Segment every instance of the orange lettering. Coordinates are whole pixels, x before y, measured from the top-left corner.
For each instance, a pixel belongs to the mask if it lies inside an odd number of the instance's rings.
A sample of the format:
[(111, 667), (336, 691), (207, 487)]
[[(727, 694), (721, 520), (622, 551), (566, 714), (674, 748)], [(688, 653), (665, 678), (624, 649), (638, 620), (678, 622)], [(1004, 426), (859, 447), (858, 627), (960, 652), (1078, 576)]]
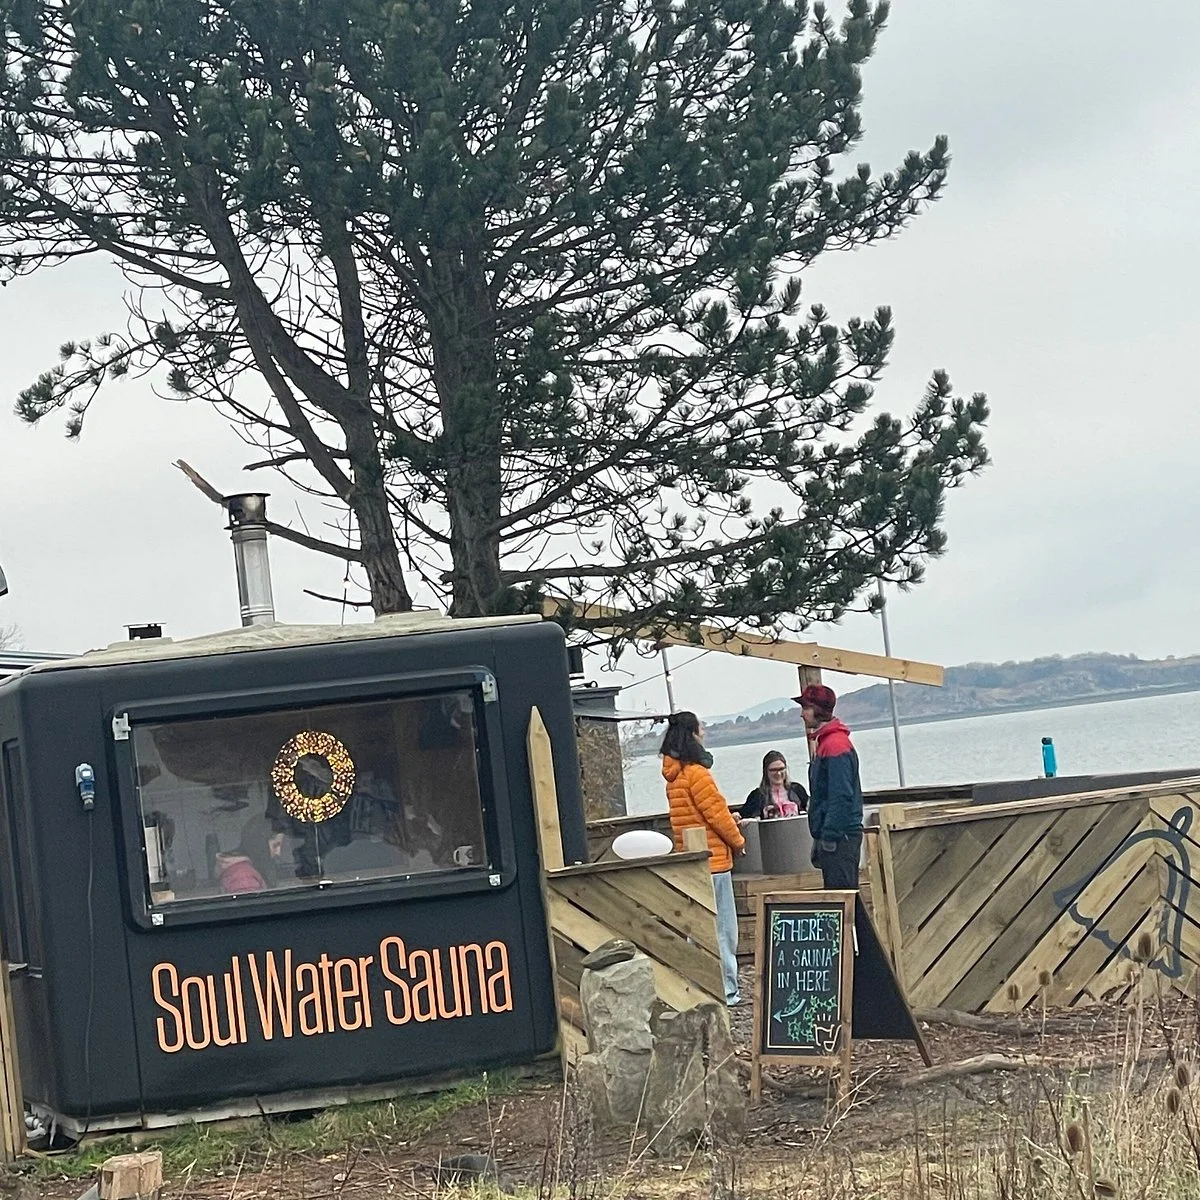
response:
[[(493, 971), (493, 952), (498, 952), (499, 966), (488, 976), (487, 984), (490, 1007), (492, 1012), (500, 1012), (511, 1011), (513, 1007), (508, 955), (506, 944), (500, 941), (491, 941), (485, 948), (485, 954), (489, 971)], [(499, 998), (498, 985), (502, 985), (502, 993), (503, 999)]]
[(334, 1020), (333, 995), (331, 984), (331, 973), (332, 961), (327, 954), (323, 954), (319, 962), (323, 985), (326, 1015), (325, 1027), (330, 1030), (335, 1029)]
[(264, 1040), (272, 1040), (274, 1036), (274, 1021), (277, 1013), (282, 1037), (288, 1038), (292, 1037), (292, 973), (291, 960), (292, 954), (291, 949), (284, 951), (284, 985), (281, 985), (273, 951), (268, 951), (265, 956), (265, 979), (260, 978), (256, 956), (252, 952), (248, 956)]
[(368, 983), (368, 967), (374, 960), (373, 956), (358, 958), (360, 977), (360, 982), (362, 997), (362, 1006), (364, 1017), (365, 1028), (372, 1028), (372, 1019), (371, 996)]
[(393, 994), (390, 990), (385, 993), (385, 1008), (389, 1022), (395, 1025), (402, 1025), (409, 1022), (413, 1015), (408, 983), (389, 967), (387, 956), (389, 947), (394, 949), (398, 957), (397, 971), (404, 969), (406, 964), (406, 953), (403, 939), (390, 935), (381, 942), (379, 950), (380, 968), (385, 977), (399, 988), (403, 998), (403, 1015), (397, 1016), (393, 1006)]
[[(305, 976), (311, 980), (308, 991), (304, 992), (298, 1006), (300, 1030), (306, 1037), (326, 1032), (327, 1027), (324, 1023), (320, 992), (320, 981), (316, 965), (311, 963), (300, 963), (296, 969), (296, 989), (303, 991)], [(307, 1015), (310, 1010), (315, 1015), (311, 1020)]]
[(232, 969), (235, 981), (236, 1003), (239, 1022), (239, 1040), (243, 1045), (248, 1041), (246, 1014), (245, 1010), (242, 979), (239, 960), (237, 956), (232, 957)]
[[(337, 1012), (340, 1028), (344, 1031), (355, 1031), (363, 1026), (362, 1006), (356, 1002), (353, 1006), (353, 1018), (347, 1017), (346, 1002), (352, 1000), (357, 1001), (360, 994), (358, 965), (354, 959), (338, 959), (334, 965), (333, 969), (337, 1006)], [(344, 968), (349, 974), (349, 980), (344, 982)]]
[(182, 1014), (163, 994), (159, 975), (165, 975), (169, 981), (171, 998), (177, 998), (179, 994), (179, 979), (177, 969), (171, 963), (160, 963), (152, 969), (152, 988), (155, 1002), (174, 1018), (175, 1037), (169, 1041), (167, 1037), (166, 1023), (163, 1017), (156, 1018), (156, 1028), (159, 1047), (164, 1053), (175, 1053), (182, 1049), (185, 1044)]
[(460, 973), (464, 995), (465, 1007), (464, 1015), (468, 1016), (472, 1015), (472, 1001), (471, 972), (469, 968), (469, 959), (474, 957), (476, 968), (475, 972), (478, 988), (480, 1013), (485, 1014), (489, 1011), (485, 983), (485, 972), (482, 946), (475, 944), (469, 944), (457, 947), (457, 955), (460, 965)]
[[(436, 1019), (437, 1015), (434, 987), (432, 956), (428, 950), (418, 949), (411, 952), (409, 956), (409, 973), (415, 980), (418, 961), (423, 968), (423, 978), (414, 983), (412, 990), (413, 1009), (416, 1020), (420, 1022)], [(423, 1006), (419, 999), (423, 994), (426, 1002)]]
[(435, 949), (432, 953), (432, 957), (435, 974), (437, 1005), (438, 1014), (441, 1018), (448, 1019), (459, 1017), (463, 1015), (462, 989), (459, 974), (457, 957), (452, 948), (447, 951), (454, 994), (454, 1006), (452, 1010), (446, 1001), (441, 950)]
[[(185, 1035), (188, 1047), (195, 1050), (203, 1050), (213, 1041), (209, 1019), (208, 994), (204, 980), (196, 975), (183, 980), (180, 989), (180, 997), (183, 1015)], [(199, 1021), (202, 1037), (198, 1037), (192, 1021), (194, 1007), (189, 999), (189, 990), (196, 991)]]
[(228, 1036), (223, 1036), (221, 1032), (217, 988), (214, 976), (209, 974), (206, 980), (213, 1044), (218, 1047), (224, 1047), (236, 1044), (239, 1040), (239, 1034), (233, 978), (230, 972), (225, 972), (224, 977), (226, 1008), (228, 1019)]

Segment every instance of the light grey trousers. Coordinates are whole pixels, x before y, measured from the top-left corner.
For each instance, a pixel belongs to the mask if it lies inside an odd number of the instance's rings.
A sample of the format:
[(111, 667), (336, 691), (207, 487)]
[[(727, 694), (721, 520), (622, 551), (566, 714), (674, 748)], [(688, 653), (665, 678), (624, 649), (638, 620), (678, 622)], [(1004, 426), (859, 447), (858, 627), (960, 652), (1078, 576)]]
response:
[(727, 1004), (733, 1005), (741, 1001), (738, 978), (737, 951), (738, 939), (738, 923), (731, 871), (723, 871), (712, 874), (715, 897), (718, 939)]

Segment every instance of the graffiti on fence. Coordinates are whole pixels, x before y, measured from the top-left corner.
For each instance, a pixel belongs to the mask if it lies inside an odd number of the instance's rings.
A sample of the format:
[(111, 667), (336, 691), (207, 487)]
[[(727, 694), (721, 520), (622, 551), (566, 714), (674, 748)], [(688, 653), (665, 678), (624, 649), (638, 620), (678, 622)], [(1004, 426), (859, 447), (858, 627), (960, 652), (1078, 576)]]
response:
[[(1166, 868), (1166, 886), (1158, 929), (1158, 944), (1149, 966), (1171, 980), (1180, 978), (1185, 968), (1182, 943), (1184, 914), (1188, 905), (1192, 883), (1188, 834), (1194, 821), (1191, 806), (1183, 805), (1175, 812), (1164, 829), (1140, 830), (1130, 835), (1094, 873), (1056, 892), (1054, 898), (1059, 910), (1065, 910), (1074, 922), (1119, 957), (1132, 958), (1134, 953), (1126, 942), (1115, 937), (1105, 925), (1105, 911), (1089, 916), (1081, 908), (1085, 890), (1096, 880), (1112, 871), (1128, 870), (1129, 854), (1138, 847), (1150, 842)], [(1130, 882), (1137, 873), (1131, 872)]]

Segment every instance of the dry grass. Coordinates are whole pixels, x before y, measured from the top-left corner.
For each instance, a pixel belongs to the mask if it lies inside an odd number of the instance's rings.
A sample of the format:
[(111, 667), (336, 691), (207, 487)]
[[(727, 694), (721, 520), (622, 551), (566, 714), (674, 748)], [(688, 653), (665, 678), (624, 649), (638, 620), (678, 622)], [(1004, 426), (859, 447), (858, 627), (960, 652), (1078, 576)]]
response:
[[(816, 1106), (811, 1126), (791, 1141), (758, 1133), (749, 1143), (725, 1148), (714, 1138), (673, 1160), (654, 1156), (652, 1129), (614, 1140), (595, 1129), (580, 1089), (572, 1082), (542, 1097), (531, 1136), (517, 1149), (495, 1137), (505, 1084), (461, 1089), (436, 1100), (350, 1110), (251, 1134), (187, 1131), (166, 1142), (169, 1185), (165, 1196), (196, 1200), (371, 1200), (500, 1195), (494, 1184), (445, 1187), (427, 1169), (440, 1128), (464, 1119), (481, 1136), (472, 1149), (491, 1151), (514, 1174), (519, 1194), (532, 1200), (1169, 1200), (1200, 1195), (1200, 1061), (1197, 1010), (1169, 1010), (1161, 996), (1140, 988), (1101, 1046), (1087, 1047), (1096, 1061), (1048, 1069), (1034, 1062), (1039, 1018), (1030, 1020), (1027, 1069), (1008, 1076), (959, 1081), (913, 1094), (880, 1091), (823, 1116)], [(76, 1177), (94, 1167), (94, 1158), (77, 1162)]]

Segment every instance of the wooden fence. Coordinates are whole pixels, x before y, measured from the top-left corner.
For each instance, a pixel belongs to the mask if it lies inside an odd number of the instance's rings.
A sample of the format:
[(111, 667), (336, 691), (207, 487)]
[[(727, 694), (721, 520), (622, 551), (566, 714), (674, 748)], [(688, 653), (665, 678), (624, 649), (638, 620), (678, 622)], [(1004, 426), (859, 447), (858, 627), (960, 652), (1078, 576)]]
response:
[[(802, 891), (819, 891), (824, 888), (821, 872), (814, 870), (796, 874), (756, 875), (734, 875), (733, 884), (739, 927), (738, 958), (747, 962), (754, 957), (754, 945), (757, 897), (761, 894)], [(859, 897), (867, 910), (873, 917), (871, 879), (870, 872), (866, 870), (860, 872)]]
[(704, 1001), (725, 1000), (716, 929), (716, 905), (703, 830), (688, 831), (690, 851), (628, 862), (603, 862), (569, 867), (564, 865), (551, 744), (539, 711), (532, 709), (528, 738), (530, 771), (538, 817), (543, 897), (548, 915), (564, 1063), (572, 1061), (586, 1050), (586, 1032), (579, 995), (583, 956), (616, 937), (631, 942), (649, 957), (653, 966), (658, 998), (679, 1011)]
[(1174, 987), (1194, 993), (1200, 967), (1200, 780), (982, 807), (884, 807), (866, 841), (878, 928), (914, 1007), (996, 1012), (1029, 1006), (1071, 1007), (1121, 997), (1131, 985), (1133, 959), (1148, 958), (1147, 969)]

